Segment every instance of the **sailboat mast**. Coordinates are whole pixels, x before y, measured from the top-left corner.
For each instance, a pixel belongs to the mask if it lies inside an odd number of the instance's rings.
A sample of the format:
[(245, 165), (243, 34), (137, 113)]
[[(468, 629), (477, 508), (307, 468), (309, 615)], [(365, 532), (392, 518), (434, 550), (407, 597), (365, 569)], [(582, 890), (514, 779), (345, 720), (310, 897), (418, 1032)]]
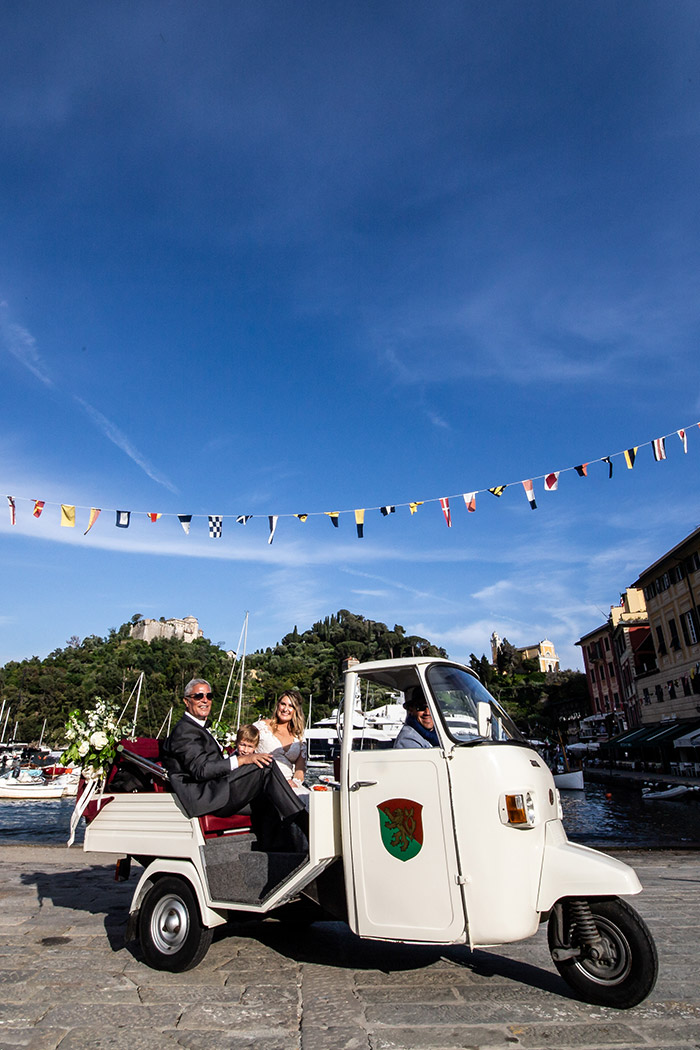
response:
[(239, 695), (236, 729), (240, 728), (241, 719), (242, 703), (243, 687), (245, 668), (245, 663), (247, 640), (247, 634), (249, 613), (246, 611), (244, 623), (244, 632), (243, 645), (240, 674)]

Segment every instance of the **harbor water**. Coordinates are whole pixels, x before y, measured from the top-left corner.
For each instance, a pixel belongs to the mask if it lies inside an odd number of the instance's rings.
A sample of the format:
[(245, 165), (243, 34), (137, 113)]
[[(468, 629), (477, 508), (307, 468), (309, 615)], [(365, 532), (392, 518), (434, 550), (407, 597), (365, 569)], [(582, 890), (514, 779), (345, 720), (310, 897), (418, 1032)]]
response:
[[(574, 841), (604, 849), (608, 847), (700, 847), (700, 792), (695, 792), (679, 800), (642, 800), (640, 788), (628, 785), (587, 782), (585, 792), (561, 792), (565, 826), (569, 837)], [(69, 824), (74, 802), (70, 797), (57, 800), (0, 800), (0, 843), (64, 844), (67, 840)], [(82, 842), (83, 830), (81, 825), (76, 836), (76, 843)]]

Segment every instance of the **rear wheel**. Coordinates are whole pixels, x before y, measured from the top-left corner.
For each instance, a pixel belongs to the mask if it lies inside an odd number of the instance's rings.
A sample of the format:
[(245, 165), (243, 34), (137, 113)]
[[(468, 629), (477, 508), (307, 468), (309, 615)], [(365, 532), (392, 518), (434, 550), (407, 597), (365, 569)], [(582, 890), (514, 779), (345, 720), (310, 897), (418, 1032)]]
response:
[(553, 953), (562, 949), (581, 950), (579, 955), (566, 959), (553, 958), (557, 969), (566, 982), (589, 1003), (623, 1009), (634, 1007), (650, 994), (656, 981), (658, 966), (655, 944), (646, 924), (633, 908), (620, 898), (587, 901), (592, 919), (601, 940), (592, 944), (589, 937), (584, 938), (567, 901), (563, 902), (563, 946), (560, 941), (560, 926), (555, 915), (550, 918), (548, 929), (549, 948)]
[(141, 905), (139, 916), (139, 939), (145, 960), (152, 968), (173, 972), (180, 972), (193, 968), (202, 960), (212, 942), (213, 930), (203, 926), (195, 894), (191, 886), (185, 879), (173, 875), (158, 880), (148, 892)]

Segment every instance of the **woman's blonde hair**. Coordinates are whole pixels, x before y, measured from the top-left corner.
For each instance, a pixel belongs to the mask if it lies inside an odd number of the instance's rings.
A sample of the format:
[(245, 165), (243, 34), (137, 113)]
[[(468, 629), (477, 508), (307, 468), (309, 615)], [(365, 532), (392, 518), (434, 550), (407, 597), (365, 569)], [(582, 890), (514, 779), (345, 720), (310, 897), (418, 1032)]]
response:
[(301, 740), (303, 737), (305, 726), (305, 720), (302, 705), (302, 696), (298, 689), (290, 689), (283, 692), (276, 701), (275, 709), (270, 719), (270, 725), (274, 733), (279, 724), (277, 717), (277, 708), (282, 699), (287, 698), (293, 703), (294, 711), (289, 725), (293, 736)]

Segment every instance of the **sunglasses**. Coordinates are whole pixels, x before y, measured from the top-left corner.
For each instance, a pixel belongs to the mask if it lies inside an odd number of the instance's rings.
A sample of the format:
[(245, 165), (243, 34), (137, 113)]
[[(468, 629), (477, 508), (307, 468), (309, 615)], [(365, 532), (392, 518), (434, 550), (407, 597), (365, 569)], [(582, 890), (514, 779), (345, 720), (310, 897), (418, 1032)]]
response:
[(212, 692), (203, 693), (205, 692), (199, 692), (193, 693), (184, 698), (189, 699), (201, 700), (206, 698), (208, 700), (212, 700), (213, 696)]

